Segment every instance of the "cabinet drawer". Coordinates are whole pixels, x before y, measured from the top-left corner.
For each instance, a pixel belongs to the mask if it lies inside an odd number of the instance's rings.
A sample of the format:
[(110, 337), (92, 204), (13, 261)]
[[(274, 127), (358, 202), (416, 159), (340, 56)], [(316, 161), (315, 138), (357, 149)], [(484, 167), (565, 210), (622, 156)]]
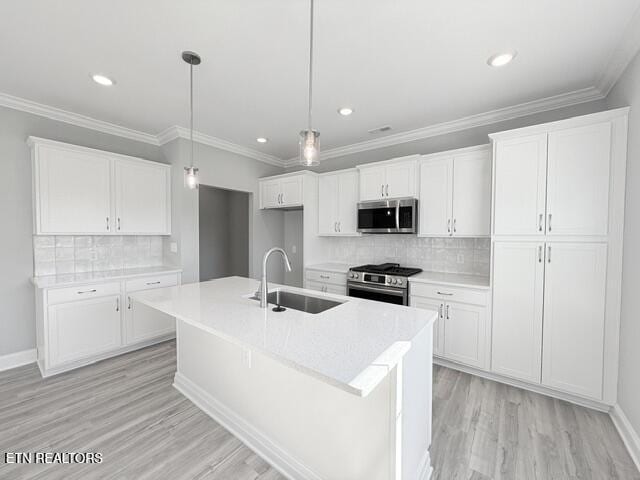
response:
[(126, 292), (128, 293), (138, 291), (156, 288), (162, 288), (178, 285), (178, 278), (177, 274), (166, 274), (150, 277), (138, 278), (127, 281), (125, 285)]
[(315, 270), (306, 270), (306, 279), (311, 281), (334, 284), (337, 285), (346, 285), (346, 274), (332, 272), (328, 272)]
[(450, 287), (439, 285), (410, 282), (410, 296), (426, 297), (434, 299), (441, 299), (447, 301), (453, 301), (482, 306), (488, 306), (488, 298), (489, 290), (470, 289), (454, 287)]
[(49, 290), (47, 295), (49, 305), (88, 299), (112, 295), (120, 295), (120, 282), (109, 282), (111, 283), (93, 284), (53, 289)]

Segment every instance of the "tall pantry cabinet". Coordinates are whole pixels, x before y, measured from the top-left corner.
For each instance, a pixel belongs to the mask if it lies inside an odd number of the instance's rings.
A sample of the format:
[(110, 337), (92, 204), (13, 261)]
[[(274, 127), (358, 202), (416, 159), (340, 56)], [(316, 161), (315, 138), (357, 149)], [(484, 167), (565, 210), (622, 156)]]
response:
[(605, 404), (614, 404), (616, 393), (626, 155), (627, 109), (618, 109), (557, 122), (489, 135), (493, 142), (493, 186), (492, 257), (493, 301), (492, 369), (496, 373)]

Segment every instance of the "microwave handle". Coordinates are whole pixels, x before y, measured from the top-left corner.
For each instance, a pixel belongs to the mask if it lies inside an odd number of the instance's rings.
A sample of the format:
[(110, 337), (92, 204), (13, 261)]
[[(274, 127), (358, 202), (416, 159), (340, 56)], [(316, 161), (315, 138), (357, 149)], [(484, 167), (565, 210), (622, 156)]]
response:
[(396, 226), (396, 230), (399, 230), (400, 228), (400, 201), (398, 200), (396, 201), (395, 218)]

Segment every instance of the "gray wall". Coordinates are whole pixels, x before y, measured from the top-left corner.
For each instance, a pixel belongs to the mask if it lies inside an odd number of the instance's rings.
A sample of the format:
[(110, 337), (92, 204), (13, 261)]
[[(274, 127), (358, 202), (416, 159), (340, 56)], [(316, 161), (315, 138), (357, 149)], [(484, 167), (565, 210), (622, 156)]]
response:
[[(249, 221), (249, 275), (257, 279), (260, 274), (262, 257), (265, 251), (274, 246), (282, 246), (284, 239), (283, 212), (271, 210), (259, 210), (258, 178), (283, 173), (282, 169), (235, 154), (202, 144), (196, 144), (195, 153), (196, 165), (199, 169), (201, 184), (231, 190), (235, 190), (250, 193), (252, 201), (251, 217)], [(198, 191), (184, 188), (183, 175), (183, 168), (189, 165), (189, 142), (184, 139), (176, 139), (163, 147), (166, 158), (172, 166), (172, 235), (165, 243), (165, 257), (169, 263), (183, 266), (183, 283), (197, 282), (199, 278)], [(273, 262), (270, 267), (270, 279), (275, 282), (283, 282), (283, 267)], [(168, 250), (171, 242), (178, 243), (178, 254), (173, 254)]]
[(631, 106), (629, 120), (625, 212), (621, 322), (620, 341), (620, 359), (618, 393), (618, 402), (634, 428), (636, 432), (640, 432), (640, 350), (640, 274), (640, 53), (634, 59), (607, 98), (607, 105), (611, 108), (626, 106)]
[(249, 272), (249, 206), (250, 194), (243, 192), (231, 191), (203, 185), (199, 190), (199, 280), (204, 281), (233, 275), (248, 276)]
[(33, 273), (32, 222), (32, 200), (30, 151), (25, 142), (28, 136), (32, 135), (94, 148), (165, 162), (161, 148), (133, 141), (6, 108), (0, 106), (0, 160), (2, 167), (0, 178), (0, 223), (2, 230), (0, 237), (0, 265), (2, 269), (0, 276), (0, 306), (2, 310), (0, 317), (0, 355), (35, 348), (35, 324), (34, 289), (29, 280)]
[[(284, 284), (291, 286), (303, 287), (303, 230), (303, 210), (292, 210), (284, 213), (284, 248), (290, 260), (292, 268), (292, 272), (285, 272)], [(293, 252), (295, 246), (296, 253)]]
[[(514, 119), (489, 125), (460, 131), (393, 146), (367, 151), (330, 159), (321, 162), (319, 166), (311, 169), (317, 172), (325, 172), (355, 167), (356, 165), (385, 160), (397, 157), (415, 154), (426, 154), (489, 143), (488, 134), (501, 131), (549, 122), (601, 111), (607, 108), (604, 100), (600, 100)], [(296, 166), (289, 168), (287, 172), (309, 168)]]

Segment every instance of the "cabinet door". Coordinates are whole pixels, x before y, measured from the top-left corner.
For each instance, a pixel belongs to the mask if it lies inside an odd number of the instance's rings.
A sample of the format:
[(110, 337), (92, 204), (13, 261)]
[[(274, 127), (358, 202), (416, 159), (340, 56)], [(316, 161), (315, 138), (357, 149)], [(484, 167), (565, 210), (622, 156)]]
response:
[(453, 159), (449, 157), (429, 160), (420, 165), (420, 189), (419, 216), (419, 234), (433, 236), (449, 236), (452, 232), (452, 200), (453, 178)]
[(274, 180), (272, 181), (267, 181), (261, 182), (261, 208), (271, 208), (280, 207), (280, 202), (281, 186), (279, 180)]
[(321, 176), (318, 181), (318, 198), (319, 202), (318, 207), (319, 235), (336, 235), (338, 230), (337, 225), (338, 221), (339, 187), (339, 175), (330, 175), (328, 176)]
[(382, 199), (385, 195), (386, 175), (385, 167), (368, 167), (360, 169), (360, 200), (362, 201)]
[(494, 229), (496, 235), (544, 235), (547, 144), (547, 133), (538, 135), (503, 141), (498, 141), (495, 151)]
[(49, 335), (50, 349), (49, 366), (54, 366), (72, 361), (91, 357), (120, 347), (122, 343), (121, 336), (121, 312), (119, 295), (110, 296), (48, 306)]
[(606, 235), (608, 228), (608, 209), (611, 142), (611, 123), (605, 123), (549, 133), (547, 204), (547, 234), (552, 235)]
[(492, 370), (497, 373), (539, 384), (541, 373), (542, 327), (544, 269), (544, 242), (495, 242), (494, 246), (493, 263)]
[(430, 310), (438, 312), (438, 316), (433, 326), (433, 355), (442, 356), (444, 352), (444, 344), (443, 315), (445, 304), (443, 301), (436, 299), (431, 299), (412, 296), (410, 300), (411, 307)]
[(338, 209), (338, 233), (342, 235), (358, 235), (357, 228), (357, 214), (358, 192), (358, 172), (353, 171), (340, 174), (338, 178), (338, 182), (339, 198), (337, 207)]
[(38, 146), (36, 154), (35, 166), (36, 210), (36, 232), (40, 234), (104, 234), (113, 231), (115, 223), (111, 217), (111, 161), (108, 157), (85, 152)]
[(456, 156), (453, 162), (453, 232), (454, 236), (478, 237), (490, 235), (491, 195), (491, 155), (487, 152), (475, 152), (464, 155)]
[(444, 357), (460, 363), (479, 368), (485, 368), (486, 322), (486, 307), (449, 302), (445, 306), (442, 324), (444, 328)]
[(328, 293), (339, 295), (347, 295), (346, 289), (346, 285), (344, 286), (334, 285), (330, 284), (326, 284), (324, 290), (327, 294)]
[(285, 178), (281, 179), (281, 203), (285, 206), (302, 205), (303, 201), (302, 194), (303, 196), (303, 179), (300, 177), (293, 177), (291, 178)]
[(604, 330), (607, 246), (603, 244), (549, 242), (547, 246), (545, 285), (542, 383), (547, 386), (596, 399), (602, 399)]
[(137, 303), (127, 296), (127, 304), (125, 312), (125, 343), (129, 345), (152, 339), (161, 336), (175, 333), (175, 319), (171, 316), (140, 303)]
[(147, 163), (116, 160), (115, 165), (116, 217), (115, 231), (120, 233), (139, 234), (170, 234), (170, 192), (169, 169), (162, 165), (154, 165)]
[(391, 198), (412, 197), (416, 196), (416, 168), (417, 162), (401, 162), (397, 164), (391, 164), (386, 167), (386, 174), (385, 197)]

